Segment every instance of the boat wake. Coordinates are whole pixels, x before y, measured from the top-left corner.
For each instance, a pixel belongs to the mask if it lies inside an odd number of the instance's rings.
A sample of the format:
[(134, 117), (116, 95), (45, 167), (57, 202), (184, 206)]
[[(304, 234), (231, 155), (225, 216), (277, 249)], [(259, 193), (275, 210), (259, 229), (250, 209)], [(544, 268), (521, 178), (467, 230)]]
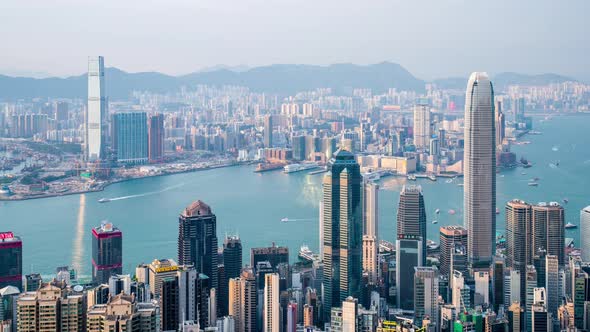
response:
[(300, 219), (290, 218), (282, 218), (281, 221), (284, 222), (307, 222), (315, 220), (310, 218), (307, 219), (303, 219), (299, 218)]
[(143, 197), (162, 193), (171, 190), (181, 187), (185, 184), (183, 183), (176, 185), (164, 188), (164, 189), (158, 191), (148, 192), (140, 194), (131, 195), (112, 198), (106, 199), (109, 201), (116, 201), (129, 199), (134, 198)]

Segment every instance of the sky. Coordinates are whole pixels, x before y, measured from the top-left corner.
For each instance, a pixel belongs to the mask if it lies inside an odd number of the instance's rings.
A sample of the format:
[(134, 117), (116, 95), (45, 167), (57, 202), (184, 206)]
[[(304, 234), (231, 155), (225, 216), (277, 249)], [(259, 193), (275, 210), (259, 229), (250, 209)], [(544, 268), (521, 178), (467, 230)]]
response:
[(590, 81), (590, 1), (585, 0), (338, 0), (85, 0), (1, 0), (0, 5), (0, 74), (42, 76), (59, 76), (78, 75), (87, 71), (87, 55), (104, 55), (106, 64), (129, 72), (156, 71), (175, 75), (188, 73), (218, 65), (250, 67), (280, 63), (315, 64), (349, 63), (366, 64), (388, 61), (399, 63), (420, 79), (430, 79), (454, 76), (467, 76), (471, 71), (537, 73), (552, 72)]

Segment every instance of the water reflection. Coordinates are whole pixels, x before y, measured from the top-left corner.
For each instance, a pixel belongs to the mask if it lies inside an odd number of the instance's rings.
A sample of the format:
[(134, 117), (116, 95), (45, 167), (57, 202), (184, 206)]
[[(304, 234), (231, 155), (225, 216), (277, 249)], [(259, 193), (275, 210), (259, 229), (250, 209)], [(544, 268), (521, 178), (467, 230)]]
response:
[(84, 249), (85, 223), (86, 194), (80, 194), (79, 208), (77, 222), (76, 231), (72, 247), (73, 248), (72, 255), (72, 261), (71, 266), (75, 269), (77, 273), (81, 274), (83, 271), (83, 265)]

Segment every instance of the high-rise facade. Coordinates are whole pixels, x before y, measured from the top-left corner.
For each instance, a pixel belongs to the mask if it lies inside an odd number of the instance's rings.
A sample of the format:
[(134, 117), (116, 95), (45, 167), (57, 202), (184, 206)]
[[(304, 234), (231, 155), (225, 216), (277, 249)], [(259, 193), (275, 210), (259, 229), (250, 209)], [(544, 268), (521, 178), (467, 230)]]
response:
[(163, 114), (153, 114), (149, 116), (148, 125), (148, 159), (150, 163), (156, 163), (162, 161), (164, 154), (164, 118)]
[(582, 260), (586, 262), (590, 262), (590, 205), (582, 209), (580, 213), (580, 227), (581, 231), (580, 235), (581, 239)]
[(403, 234), (401, 239), (399, 235), (396, 244), (396, 266), (401, 268), (396, 268), (396, 273), (397, 307), (406, 310), (414, 310), (414, 281), (415, 273), (414, 268), (423, 266), (423, 251), (425, 250), (422, 246), (423, 242), (422, 237), (411, 235), (403, 236)]
[(420, 237), (423, 242), (422, 245), (423, 253), (422, 262), (426, 263), (426, 215), (423, 195), (421, 186), (417, 185), (404, 185), (400, 194), (397, 215), (397, 235), (398, 239), (408, 236)]
[(440, 266), (439, 273), (444, 276), (448, 276), (453, 273), (450, 268), (451, 264), (451, 259), (457, 245), (462, 245), (460, 246), (466, 247), (467, 243), (467, 231), (463, 227), (455, 225), (447, 226), (440, 227)]
[(432, 134), (431, 131), (432, 126), (431, 121), (431, 116), (430, 107), (426, 104), (418, 104), (414, 106), (414, 125), (413, 129), (414, 139), (414, 144), (417, 148), (424, 149), (428, 148)]
[(363, 265), (363, 270), (369, 274), (369, 280), (373, 283), (377, 283), (378, 273), (378, 199), (379, 185), (369, 181), (364, 183), (363, 210), (363, 217), (364, 227), (362, 247), (363, 253), (362, 263)]
[(562, 206), (555, 202), (546, 203), (542, 202), (532, 206), (532, 228), (530, 234), (532, 235), (531, 252), (532, 257), (548, 255), (555, 255), (558, 257), (560, 266), (565, 264), (565, 214)]
[(133, 295), (125, 294), (120, 294), (109, 298), (107, 303), (103, 304), (96, 304), (89, 307), (86, 322), (86, 329), (83, 331), (94, 332), (126, 331), (149, 332), (161, 331), (160, 322), (160, 312), (157, 303), (150, 302), (146, 303), (138, 303)]
[(235, 319), (236, 332), (257, 332), (257, 319), (256, 315), (257, 299), (257, 291), (255, 275), (253, 273), (251, 269), (245, 269), (239, 278), (230, 279), (229, 286), (229, 294), (228, 298), (229, 302), (228, 314)]
[(419, 325), (421, 325), (423, 319), (429, 317), (430, 321), (435, 324), (438, 324), (438, 307), (439, 285), (438, 270), (434, 267), (415, 267), (414, 288), (414, 304), (415, 322)]
[(264, 146), (266, 148), (272, 148), (273, 146), (273, 119), (272, 115), (269, 114), (264, 117), (264, 132), (263, 130)]
[(160, 309), (160, 313), (161, 331), (176, 331), (180, 323), (179, 318), (179, 286), (178, 279), (175, 275), (174, 277), (169, 277), (163, 278), (160, 284), (159, 292), (160, 294), (158, 302)]
[(92, 162), (104, 159), (106, 156), (106, 127), (107, 105), (105, 86), (104, 59), (101, 55), (96, 57), (89, 57), (88, 62), (88, 99), (85, 120), (85, 155), (87, 161)]
[(199, 200), (194, 202), (182, 211), (179, 217), (178, 254), (178, 261), (180, 265), (193, 265), (201, 273), (209, 277), (211, 288), (217, 289), (217, 266), (218, 268), (217, 255), (216, 215), (212, 213), (211, 207)]
[(546, 303), (547, 311), (557, 318), (557, 310), (560, 304), (561, 292), (559, 286), (559, 263), (557, 255), (548, 255), (544, 257), (546, 261), (545, 266), (545, 276), (546, 298)]
[(492, 84), (486, 73), (474, 72), (469, 79), (466, 92), (464, 136), (464, 220), (465, 226), (468, 231), (468, 243), (467, 247), (470, 264), (474, 266), (489, 266), (495, 253), (495, 244), (496, 222), (495, 218), (496, 186), (496, 162), (495, 154), (496, 150), (495, 137), (494, 104), (494, 93)]
[(280, 322), (279, 283), (279, 275), (276, 273), (265, 274), (264, 299), (263, 322), (263, 332), (280, 332)]
[(362, 234), (363, 230), (361, 193), (362, 187), (362, 178), (360, 172), (360, 167), (353, 154), (345, 150), (339, 149), (328, 163), (329, 172), (323, 178), (323, 197), (322, 201), (323, 207), (323, 277), (325, 318), (330, 315), (332, 307), (339, 307), (344, 299), (350, 296), (358, 295), (360, 290), (362, 270)]
[(129, 164), (141, 164), (148, 161), (148, 139), (147, 116), (145, 112), (127, 112), (125, 113), (117, 113), (113, 115), (113, 148), (118, 162)]
[(225, 274), (228, 279), (233, 278), (239, 278), (242, 267), (242, 246), (240, 238), (237, 236), (227, 236), (224, 241), (223, 250), (223, 261), (225, 269)]
[[(525, 202), (520, 200), (512, 200), (506, 204), (505, 212), (506, 224), (506, 266), (515, 270), (519, 271), (521, 276), (525, 276), (526, 272), (526, 268), (528, 264), (532, 264), (532, 260), (530, 256), (530, 247), (531, 243), (529, 234), (530, 233), (532, 214), (531, 206)], [(524, 299), (525, 293), (525, 279), (521, 277), (520, 284), (520, 292), (519, 297)]]
[(94, 284), (108, 284), (110, 276), (116, 274), (122, 274), (122, 232), (110, 222), (104, 222), (100, 225), (92, 229), (93, 240), (92, 243), (92, 275)]
[(12, 232), (2, 232), (0, 235), (0, 289), (9, 286), (15, 287), (22, 291), (23, 290), (22, 271), (22, 242), (20, 238), (15, 236)]

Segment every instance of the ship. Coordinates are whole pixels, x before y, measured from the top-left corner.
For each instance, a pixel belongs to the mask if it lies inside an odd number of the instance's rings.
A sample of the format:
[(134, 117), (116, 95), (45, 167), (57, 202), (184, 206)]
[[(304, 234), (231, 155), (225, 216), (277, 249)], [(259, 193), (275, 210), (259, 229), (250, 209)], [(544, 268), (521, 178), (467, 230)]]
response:
[(432, 181), (437, 181), (437, 179), (435, 175), (434, 174), (430, 174), (429, 176), (428, 174), (428, 178)]
[(306, 164), (292, 164), (284, 166), (284, 168), (283, 172), (287, 174), (290, 173), (300, 172), (301, 171), (313, 169), (320, 167), (315, 163), (310, 163)]
[(303, 260), (308, 262), (319, 261), (319, 255), (315, 254), (311, 251), (307, 245), (302, 245), (298, 254), (298, 257)]
[(100, 203), (106, 203), (111, 201), (110, 199), (106, 198), (102, 198), (97, 201)]
[(435, 211), (436, 214), (439, 214), (440, 213), (440, 209), (438, 207)]
[(568, 223), (564, 226), (566, 230), (567, 229), (573, 229), (577, 228), (577, 225), (576, 225), (572, 223)]
[(535, 186), (535, 187), (539, 185), (537, 182), (530, 182), (529, 181), (528, 186)]
[(289, 221), (289, 218), (285, 217), (286, 218), (282, 218), (281, 221), (285, 223)]
[(432, 224), (436, 224), (439, 222), (437, 220), (433, 220), (432, 223)]
[(258, 165), (254, 171), (254, 172), (258, 173), (275, 170), (283, 168), (284, 166), (283, 164), (271, 163), (260, 163), (262, 164), (258, 164)]
[(407, 177), (408, 180), (412, 181), (416, 181), (416, 176), (413, 174), (409, 174)]
[(564, 198), (563, 201), (566, 205), (569, 201), (567, 198)]

